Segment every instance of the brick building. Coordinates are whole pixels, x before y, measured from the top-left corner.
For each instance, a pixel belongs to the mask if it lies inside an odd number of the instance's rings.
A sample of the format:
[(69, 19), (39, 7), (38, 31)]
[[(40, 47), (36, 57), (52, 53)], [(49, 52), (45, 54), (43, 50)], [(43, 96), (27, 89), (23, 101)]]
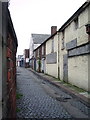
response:
[[(57, 29), (57, 26), (52, 26), (51, 29), (51, 36), (47, 38), (49, 39), (47, 39), (38, 47), (34, 50), (34, 56), (33, 69), (39, 72), (47, 73), (46, 72), (46, 42), (50, 39), (51, 39), (53, 43), (53, 37), (54, 39), (53, 35), (56, 33)], [(52, 44), (51, 46), (49, 46), (51, 49)], [(50, 59), (52, 60), (51, 56)], [(57, 46), (56, 45), (56, 47), (57, 47)]]
[(17, 44), (17, 39), (13, 25), (11, 18), (10, 13), (8, 9), (8, 2), (0, 2), (0, 14), (2, 17), (0, 19), (0, 116), (1, 114), (0, 118), (15, 118), (16, 116), (16, 55), (18, 43)]
[(29, 67), (29, 49), (25, 49), (24, 52), (24, 64), (26, 68)]
[(42, 53), (43, 47), (41, 47), (45, 45), (40, 45), (39, 47), (34, 50), (34, 54), (33, 63), (33, 69), (39, 72), (43, 72), (42, 71), (41, 67), (42, 68), (41, 64), (42, 66), (41, 62), (43, 55), (42, 57)]

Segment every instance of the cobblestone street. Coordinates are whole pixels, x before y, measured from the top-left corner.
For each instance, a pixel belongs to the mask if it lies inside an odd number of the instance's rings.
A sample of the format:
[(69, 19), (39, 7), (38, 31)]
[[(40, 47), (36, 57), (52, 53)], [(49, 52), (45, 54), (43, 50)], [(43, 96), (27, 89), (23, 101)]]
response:
[(17, 99), (17, 118), (52, 118), (58, 118), (56, 119), (65, 118), (88, 118), (89, 110), (90, 110), (87, 106), (82, 103), (76, 98), (75, 98), (68, 94), (64, 92), (64, 91), (57, 87), (42, 79), (41, 79), (36, 75), (32, 72), (24, 68), (19, 68), (18, 66), (17, 71), (17, 93), (23, 95), (19, 98), (21, 99)]

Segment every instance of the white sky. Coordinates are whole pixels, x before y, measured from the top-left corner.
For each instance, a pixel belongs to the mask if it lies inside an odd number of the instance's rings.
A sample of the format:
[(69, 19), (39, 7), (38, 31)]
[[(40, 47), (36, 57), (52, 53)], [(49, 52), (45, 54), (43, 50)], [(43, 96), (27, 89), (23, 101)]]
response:
[(23, 50), (29, 48), (31, 33), (47, 34), (51, 34), (51, 26), (57, 26), (58, 30), (71, 16), (86, 0), (10, 0), (10, 4), (9, 8), (11, 15), (11, 16), (16, 33), (18, 40), (18, 49), (17, 54), (23, 54)]

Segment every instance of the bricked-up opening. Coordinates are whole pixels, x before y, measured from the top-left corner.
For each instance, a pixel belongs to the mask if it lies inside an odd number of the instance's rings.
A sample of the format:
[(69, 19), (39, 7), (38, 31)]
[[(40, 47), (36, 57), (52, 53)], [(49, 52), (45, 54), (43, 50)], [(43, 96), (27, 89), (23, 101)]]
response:
[(57, 30), (57, 26), (52, 26), (51, 29), (51, 35), (53, 35)]

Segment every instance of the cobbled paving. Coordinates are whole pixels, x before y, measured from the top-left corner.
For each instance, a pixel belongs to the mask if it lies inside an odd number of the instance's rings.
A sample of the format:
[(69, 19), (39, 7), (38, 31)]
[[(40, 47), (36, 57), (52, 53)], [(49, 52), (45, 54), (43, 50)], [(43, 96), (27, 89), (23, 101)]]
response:
[[(66, 93), (62, 91), (58, 88), (55, 86), (53, 86), (53, 89), (61, 96), (64, 98), (69, 98), (74, 100), (70, 101), (70, 104), (75, 107), (77, 108), (85, 114), (89, 116), (90, 116), (90, 107), (87, 106), (83, 103), (77, 99)], [(51, 84), (48, 84), (51, 88), (52, 86)]]
[(28, 69), (22, 68), (17, 68), (17, 93), (21, 93), (23, 96), (19, 99), (17, 99), (17, 108), (20, 110), (17, 113), (17, 118), (37, 118), (35, 119), (47, 118), (51, 119), (53, 118), (58, 119), (71, 118), (73, 119), (71, 115), (66, 111), (60, 102), (56, 99), (52, 97), (47, 93), (43, 87), (44, 84), (47, 85), (57, 93), (54, 94), (58, 94), (63, 98), (67, 98), (71, 99), (70, 104), (75, 107), (77, 108), (84, 113), (84, 114), (89, 115), (90, 111), (90, 108), (85, 105), (80, 101), (78, 99), (74, 98), (70, 95), (66, 93), (64, 92), (66, 91), (61, 90), (55, 86), (44, 80), (40, 78), (32, 72), (27, 70)]
[(42, 82), (42, 80), (41, 80), (31, 72), (23, 68), (18, 68), (17, 73), (17, 93), (19, 93), (23, 95), (21, 98), (17, 100), (17, 107), (19, 110), (17, 113), (17, 118), (52, 118), (50, 119), (55, 118), (72, 118), (72, 117), (63, 107), (60, 103), (60, 102), (55, 99), (54, 99), (47, 94), (43, 88), (41, 84)]

